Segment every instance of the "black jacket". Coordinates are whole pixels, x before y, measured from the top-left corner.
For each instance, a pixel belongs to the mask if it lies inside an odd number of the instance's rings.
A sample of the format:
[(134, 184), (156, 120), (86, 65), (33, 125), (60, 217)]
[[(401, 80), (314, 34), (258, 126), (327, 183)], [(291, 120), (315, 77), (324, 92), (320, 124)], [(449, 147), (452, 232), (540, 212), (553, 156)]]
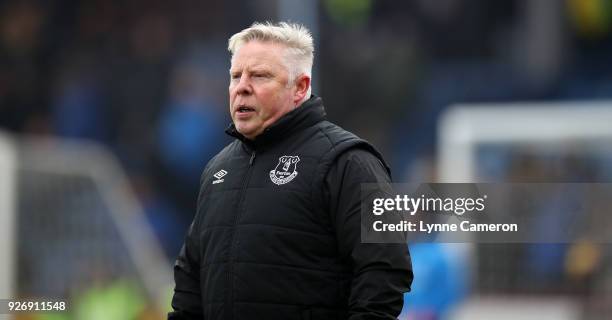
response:
[(262, 319), (304, 320), (309, 319), (395, 319), (403, 306), (403, 293), (409, 290), (413, 275), (407, 246), (396, 244), (362, 244), (360, 238), (360, 186), (366, 182), (390, 183), (389, 171), (379, 153), (365, 141), (327, 121), (321, 99), (313, 96), (301, 106), (285, 115), (253, 141), (245, 139), (231, 126), (227, 132), (237, 138), (210, 161), (203, 172), (197, 212), (174, 268), (176, 285), (169, 319), (241, 320)]

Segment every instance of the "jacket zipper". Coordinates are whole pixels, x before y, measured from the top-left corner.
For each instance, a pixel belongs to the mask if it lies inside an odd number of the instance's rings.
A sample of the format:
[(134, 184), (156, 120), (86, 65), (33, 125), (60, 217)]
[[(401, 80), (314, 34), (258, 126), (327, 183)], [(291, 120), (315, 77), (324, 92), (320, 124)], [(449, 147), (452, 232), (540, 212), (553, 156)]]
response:
[(227, 277), (229, 286), (229, 298), (226, 319), (233, 320), (234, 316), (234, 309), (233, 305), (234, 297), (234, 285), (232, 277), (234, 266), (234, 253), (237, 239), (236, 235), (237, 231), (237, 226), (241, 213), (244, 209), (243, 204), (245, 197), (246, 191), (252, 172), (253, 164), (256, 156), (256, 152), (257, 151), (253, 150), (250, 157), (249, 162), (249, 166), (242, 187), (239, 199), (237, 206), (237, 210), (234, 221), (233, 227), (233, 231), (231, 235), (230, 242), (230, 251), (228, 271)]

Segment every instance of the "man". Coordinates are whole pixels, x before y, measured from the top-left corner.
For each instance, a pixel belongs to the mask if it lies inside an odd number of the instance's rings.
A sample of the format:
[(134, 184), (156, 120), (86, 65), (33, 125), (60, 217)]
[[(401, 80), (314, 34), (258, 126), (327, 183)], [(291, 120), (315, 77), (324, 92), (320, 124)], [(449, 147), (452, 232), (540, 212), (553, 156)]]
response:
[(379, 153), (365, 141), (327, 121), (321, 98), (310, 95), (313, 46), (311, 35), (303, 26), (283, 23), (277, 25), (256, 23), (230, 38), (228, 50), (232, 53), (229, 92), (230, 111), (233, 122), (226, 132), (236, 139), (209, 162), (203, 172), (197, 212), (175, 266), (176, 285), (169, 319), (395, 319), (402, 309), (404, 292), (409, 290), (412, 279), (410, 257), (406, 246), (397, 244), (362, 244), (360, 238), (361, 183), (390, 184), (389, 171)]

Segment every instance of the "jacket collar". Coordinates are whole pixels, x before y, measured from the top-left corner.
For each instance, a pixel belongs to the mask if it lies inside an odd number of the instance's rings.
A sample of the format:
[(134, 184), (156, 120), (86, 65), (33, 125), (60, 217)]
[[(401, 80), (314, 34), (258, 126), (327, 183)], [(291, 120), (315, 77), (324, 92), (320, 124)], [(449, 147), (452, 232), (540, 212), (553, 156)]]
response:
[(303, 130), (317, 123), (326, 119), (326, 113), (324, 109), (323, 103), (321, 98), (313, 95), (308, 100), (298, 107), (284, 115), (266, 129), (253, 140), (249, 140), (237, 131), (234, 124), (232, 122), (225, 131), (227, 134), (240, 140), (250, 148), (259, 148), (273, 143), (286, 137), (294, 132)]

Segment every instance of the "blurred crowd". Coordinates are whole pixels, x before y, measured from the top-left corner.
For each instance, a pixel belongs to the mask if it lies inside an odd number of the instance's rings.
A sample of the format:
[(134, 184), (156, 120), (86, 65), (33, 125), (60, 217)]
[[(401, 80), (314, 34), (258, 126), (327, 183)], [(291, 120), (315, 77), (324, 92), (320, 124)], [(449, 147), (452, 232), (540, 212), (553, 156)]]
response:
[[(230, 140), (222, 132), (228, 123), (226, 90), (229, 55), (225, 49), (227, 38), (256, 20), (276, 20), (278, 0), (239, 1), (86, 1), (64, 0), (56, 1), (17, 0), (0, 2), (0, 128), (16, 132), (89, 139), (108, 145), (121, 160), (171, 256), (178, 250), (182, 234), (193, 214), (199, 174), (208, 159)], [(372, 141), (392, 160), (395, 180), (403, 180), (416, 160), (432, 156), (435, 143), (435, 124), (440, 113), (451, 104), (459, 102), (601, 98), (612, 96), (612, 64), (606, 62), (612, 52), (610, 6), (599, 0), (494, 1), (474, 0), (357, 1), (325, 0), (314, 2), (318, 13), (315, 93), (323, 97), (332, 120)]]
[[(119, 0), (8, 0), (0, 1), (0, 129), (12, 132), (93, 140), (108, 146), (120, 159), (171, 262), (178, 252), (185, 231), (194, 214), (200, 173), (207, 161), (231, 140), (223, 132), (230, 121), (227, 110), (227, 92), (229, 57), (225, 44), (229, 36), (256, 21), (279, 19), (278, 0), (195, 1)], [(317, 13), (314, 93), (323, 97), (331, 120), (373, 142), (391, 162), (395, 181), (426, 179), (421, 163), (432, 163), (436, 141), (436, 125), (439, 115), (452, 104), (462, 102), (557, 100), (612, 98), (612, 6), (607, 0), (420, 0), (404, 1), (382, 0), (313, 0)]]

